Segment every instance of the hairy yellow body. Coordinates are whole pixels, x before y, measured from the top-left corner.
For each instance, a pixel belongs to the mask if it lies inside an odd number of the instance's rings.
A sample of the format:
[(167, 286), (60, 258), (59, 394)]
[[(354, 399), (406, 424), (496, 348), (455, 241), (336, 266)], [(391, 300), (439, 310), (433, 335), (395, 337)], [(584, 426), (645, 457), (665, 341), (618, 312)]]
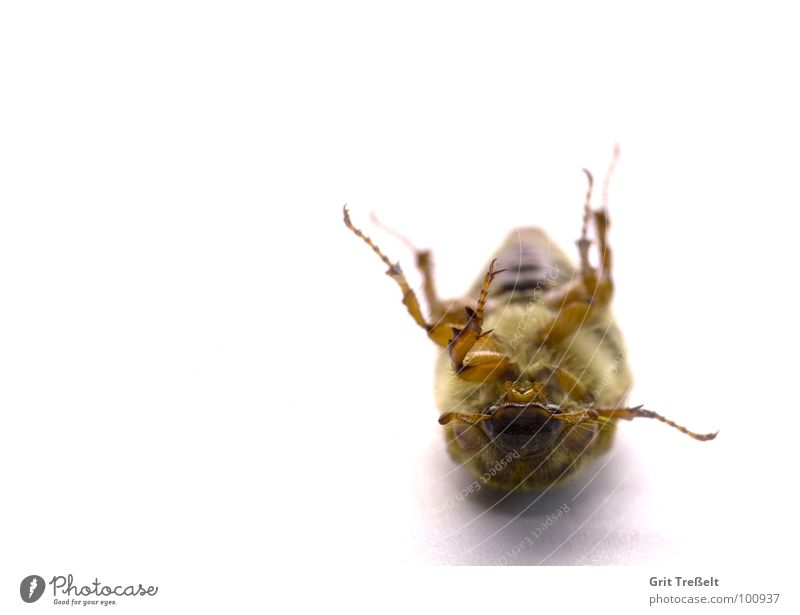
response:
[[(612, 254), (607, 237), (609, 223), (606, 208), (591, 209), (592, 176), (586, 172), (589, 181), (581, 235), (578, 241), (579, 263), (575, 267), (540, 228), (522, 228), (512, 231), (493, 258), (486, 271), (464, 299), (451, 302), (441, 301), (436, 294), (430, 252), (416, 250), (416, 263), (423, 277), (423, 292), (431, 314), (427, 319), (399, 264), (392, 262), (364, 232), (353, 226), (345, 206), (343, 223), (369, 246), (388, 268), (386, 272), (402, 290), (402, 303), (416, 324), (425, 330), (430, 339), (446, 349), (437, 364), (436, 397), (449, 453), (487, 485), (506, 490), (539, 490), (575, 474), (585, 464), (610, 448), (618, 419), (654, 418), (700, 441), (711, 440), (717, 433), (697, 434), (651, 410), (624, 406), (632, 382), (621, 334), (610, 311), (613, 293)], [(589, 249), (596, 243), (599, 265), (590, 264)], [(589, 226), (595, 230), (595, 242), (588, 239)]]
[[(498, 339), (506, 355), (520, 368), (519, 383), (541, 384), (546, 402), (558, 405), (564, 409), (590, 402), (597, 407), (617, 408), (623, 405), (632, 382), (621, 335), (609, 307), (594, 310), (589, 318), (569, 336), (553, 344), (542, 344), (542, 334), (558, 317), (558, 308), (547, 305), (545, 298), (573, 280), (576, 272), (561, 251), (552, 244), (545, 233), (537, 229), (521, 229), (511, 233), (497, 253), (498, 264), (503, 267), (511, 290), (491, 297), (487, 303), (484, 328)], [(445, 426), (445, 436), (450, 455), (490, 486), (505, 489), (537, 489), (572, 475), (589, 460), (607, 450), (612, 442), (615, 422), (602, 425), (585, 423), (566, 427), (552, 448), (531, 456), (516, 456), (496, 447), (479, 424), (472, 425), (464, 421), (452, 421)], [(454, 372), (446, 352), (441, 354), (436, 367), (436, 403), (441, 412), (479, 413), (499, 399), (503, 392), (502, 382), (471, 383), (459, 378)], [(541, 283), (527, 288), (514, 287), (513, 280), (519, 280), (519, 254), (540, 254), (539, 269), (545, 272)], [(574, 376), (580, 385), (562, 383), (552, 367), (559, 368)]]

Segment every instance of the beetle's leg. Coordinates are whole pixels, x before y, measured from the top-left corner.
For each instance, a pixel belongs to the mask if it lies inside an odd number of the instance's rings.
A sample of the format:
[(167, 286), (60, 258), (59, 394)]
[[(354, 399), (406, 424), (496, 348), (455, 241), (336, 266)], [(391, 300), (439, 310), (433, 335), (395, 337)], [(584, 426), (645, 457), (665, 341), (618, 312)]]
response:
[[(443, 301), (437, 294), (433, 269), (433, 259), (431, 249), (420, 249), (403, 234), (384, 224), (372, 213), (371, 218), (373, 223), (395, 237), (403, 243), (414, 253), (416, 266), (422, 278), (422, 292), (429, 309), (431, 321), (436, 321), (435, 326), (441, 323), (463, 325), (467, 322), (464, 316), (465, 302), (458, 300)], [(451, 337), (450, 327), (446, 327), (445, 336), (441, 344), (445, 346)]]
[(492, 279), (503, 270), (494, 270), (496, 259), (491, 262), (482, 285), (476, 310), (466, 307), (467, 322), (462, 328), (452, 327), (453, 338), (448, 345), (449, 357), (458, 377), (471, 382), (489, 382), (501, 379), (516, 380), (519, 373), (518, 367), (500, 350), (497, 340), (491, 333), (482, 331), (485, 305)]
[[(607, 305), (610, 301), (613, 293), (612, 270), (612, 253), (608, 240), (609, 217), (608, 212), (608, 186), (619, 155), (619, 148), (615, 147), (614, 154), (603, 184), (602, 203), (600, 209), (592, 209), (590, 205), (593, 185), (592, 175), (584, 168), (589, 182), (585, 201), (581, 235), (577, 242), (579, 254), (579, 278), (563, 292), (549, 297), (550, 306), (568, 305), (574, 301), (587, 301), (597, 305)], [(592, 242), (588, 238), (588, 229), (591, 222), (597, 237), (599, 268), (595, 269), (590, 263), (589, 250)]]
[(390, 227), (383, 224), (374, 213), (370, 216), (373, 223), (395, 237), (403, 243), (414, 253), (416, 266), (421, 274), (423, 281), (423, 294), (433, 317), (438, 318), (445, 314), (447, 310), (437, 295), (435, 285), (433, 273), (433, 263), (431, 251), (426, 249), (422, 250), (418, 248), (403, 234)]
[[(463, 322), (461, 315), (464, 305), (455, 301), (446, 302), (441, 300), (436, 291), (433, 270), (433, 262), (431, 250), (418, 250), (414, 249), (416, 265), (422, 277), (423, 283), (422, 289), (433, 319), (444, 319), (450, 322)], [(448, 320), (447, 314), (457, 312), (458, 314), (457, 321)], [(455, 309), (456, 304), (459, 309)]]
[[(551, 344), (559, 342), (579, 329), (583, 323), (590, 319), (595, 310), (609, 305), (613, 296), (612, 263), (612, 252), (608, 240), (609, 217), (607, 203), (608, 185), (619, 155), (619, 148), (615, 146), (614, 155), (604, 182), (602, 206), (598, 209), (592, 209), (590, 204), (593, 182), (591, 174), (584, 168), (589, 184), (586, 197), (581, 236), (577, 242), (579, 253), (579, 276), (573, 283), (546, 298), (547, 305), (558, 312), (554, 320), (542, 329), (540, 336), (542, 342)], [(596, 270), (591, 264), (589, 258), (589, 250), (591, 243), (587, 236), (590, 222), (594, 228), (597, 239), (599, 266)]]
[[(417, 296), (406, 280), (399, 263), (392, 263), (374, 242), (359, 229), (352, 224), (346, 205), (343, 209), (344, 223), (353, 233), (364, 241), (378, 256), (388, 268), (386, 272), (399, 286), (403, 294), (402, 302), (415, 322), (428, 333), (429, 337), (438, 344), (446, 347), (452, 336), (451, 328), (453, 324), (463, 324), (465, 320), (462, 315), (444, 314), (436, 317), (438, 322), (432, 324), (428, 323), (423, 315)], [(433, 293), (432, 279), (430, 289)]]
[(647, 410), (640, 406), (630, 408), (590, 409), (580, 409), (570, 412), (552, 415), (552, 418), (572, 424), (578, 424), (583, 422), (600, 420), (605, 421), (616, 419), (631, 420), (635, 418), (652, 418), (664, 423), (693, 438), (702, 441), (712, 440), (717, 436), (717, 432), (702, 434), (695, 433), (667, 418), (653, 411)]
[(452, 325), (462, 326), (466, 324), (465, 311), (466, 306), (463, 301), (453, 300), (446, 302), (441, 300), (437, 295), (434, 280), (431, 250), (417, 250), (412, 247), (415, 253), (416, 265), (423, 278), (423, 292), (430, 311), (430, 317), (433, 322), (429, 335), (436, 343), (442, 346), (447, 346), (453, 336)]
[(652, 418), (664, 423), (693, 438), (702, 441), (712, 440), (717, 436), (718, 432), (714, 432), (703, 434), (696, 433), (653, 411), (644, 409), (641, 405), (633, 408), (597, 409), (595, 411), (601, 419), (618, 419), (631, 420), (635, 418)]
[(604, 178), (601, 207), (593, 212), (594, 225), (597, 236), (600, 265), (600, 271), (598, 281), (603, 298), (608, 304), (613, 293), (612, 270), (612, 252), (608, 242), (608, 229), (609, 225), (608, 206), (608, 192), (611, 178), (619, 158), (620, 152), (619, 146), (615, 145), (611, 162)]
[[(387, 274), (394, 279), (403, 293), (403, 303), (416, 323), (425, 330), (430, 338), (440, 345), (447, 347), (454, 368), (460, 378), (473, 382), (489, 382), (504, 378), (514, 380), (518, 374), (517, 366), (498, 348), (497, 340), (488, 332), (482, 333), (483, 316), (490, 284), (499, 271), (495, 270), (493, 261), (484, 279), (476, 310), (465, 307), (457, 313), (451, 308), (440, 316), (434, 325), (426, 321), (415, 293), (410, 287), (399, 265), (391, 262), (375, 243), (360, 230), (353, 225), (345, 205), (343, 212), (345, 225), (368, 245), (388, 267)], [(423, 277), (428, 276), (428, 288), (433, 299), (437, 302), (432, 282), (432, 273), (429, 259), (420, 261), (418, 253), (418, 265), (423, 272)]]
[(588, 238), (588, 231), (589, 223), (592, 218), (591, 199), (594, 181), (592, 174), (586, 169), (583, 170), (587, 177), (587, 191), (584, 204), (584, 208), (580, 238), (576, 242), (579, 252), (580, 271), (585, 284), (586, 277), (592, 270), (589, 259), (589, 249), (592, 243)]
[(403, 293), (403, 303), (411, 316), (418, 325), (429, 332), (430, 327), (423, 316), (421, 310), (418, 300), (414, 292), (410, 287), (403, 273), (399, 263), (392, 263), (374, 242), (359, 229), (352, 224), (346, 204), (343, 209), (344, 223), (353, 233), (364, 241), (388, 267), (386, 274), (394, 280), (398, 285)]

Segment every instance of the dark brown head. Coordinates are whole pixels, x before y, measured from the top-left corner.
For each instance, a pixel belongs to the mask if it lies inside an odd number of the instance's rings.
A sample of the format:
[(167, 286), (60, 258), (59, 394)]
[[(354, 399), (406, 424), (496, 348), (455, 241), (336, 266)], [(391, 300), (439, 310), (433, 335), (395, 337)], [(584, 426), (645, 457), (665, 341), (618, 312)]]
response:
[(456, 461), (464, 465), (481, 478), (484, 484), (503, 489), (539, 489), (573, 474), (599, 445), (604, 449), (610, 444), (613, 429), (598, 429), (597, 420), (590, 420), (577, 424), (565, 419), (575, 412), (551, 403), (505, 401), (494, 404), (479, 413), (444, 413), (438, 421), (445, 425), (449, 451)]
[(492, 446), (504, 453), (509, 453), (523, 457), (531, 457), (551, 448), (561, 434), (564, 426), (563, 422), (554, 417), (561, 413), (560, 407), (553, 404), (523, 403), (503, 403), (491, 407), (486, 411), (487, 418), (480, 420), (478, 424), (490, 441)]

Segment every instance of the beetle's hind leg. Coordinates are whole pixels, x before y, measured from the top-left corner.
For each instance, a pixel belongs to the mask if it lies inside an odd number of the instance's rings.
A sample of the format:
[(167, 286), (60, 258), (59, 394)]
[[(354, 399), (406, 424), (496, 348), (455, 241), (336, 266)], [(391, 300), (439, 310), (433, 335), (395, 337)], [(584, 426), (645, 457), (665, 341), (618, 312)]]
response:
[(612, 252), (608, 240), (609, 217), (608, 212), (608, 195), (609, 185), (620, 154), (619, 146), (615, 145), (611, 162), (604, 179), (601, 204), (600, 208), (591, 212), (597, 238), (600, 267), (599, 274), (595, 274), (596, 292), (605, 303), (609, 303), (613, 293), (612, 268)]
[[(594, 210), (591, 206), (593, 179), (588, 170), (583, 169), (588, 179), (588, 188), (585, 203), (581, 235), (577, 242), (579, 252), (580, 274), (579, 285), (571, 290), (571, 296), (566, 297), (567, 301), (578, 299), (587, 300), (596, 305), (605, 305), (610, 303), (613, 293), (612, 268), (612, 253), (608, 240), (609, 217), (608, 212), (608, 191), (609, 183), (619, 156), (619, 148), (615, 147), (612, 160), (603, 183), (603, 194), (600, 208)], [(591, 222), (596, 238), (599, 265), (596, 269), (590, 262), (589, 251), (592, 243), (588, 236), (588, 228)]]
[[(549, 325), (542, 329), (541, 336), (543, 343), (556, 343), (573, 333), (585, 322), (591, 318), (593, 312), (610, 304), (613, 294), (612, 263), (612, 252), (608, 240), (609, 217), (608, 212), (608, 186), (619, 155), (619, 148), (615, 147), (614, 154), (603, 184), (603, 192), (601, 206), (597, 209), (591, 208), (591, 198), (593, 186), (593, 176), (584, 168), (588, 181), (588, 187), (585, 201), (581, 235), (577, 242), (579, 254), (579, 268), (578, 277), (563, 289), (550, 296), (546, 299), (548, 306), (557, 311), (557, 315)], [(599, 263), (597, 269), (592, 265), (590, 259), (590, 248), (593, 242), (587, 237), (590, 224), (595, 231)]]

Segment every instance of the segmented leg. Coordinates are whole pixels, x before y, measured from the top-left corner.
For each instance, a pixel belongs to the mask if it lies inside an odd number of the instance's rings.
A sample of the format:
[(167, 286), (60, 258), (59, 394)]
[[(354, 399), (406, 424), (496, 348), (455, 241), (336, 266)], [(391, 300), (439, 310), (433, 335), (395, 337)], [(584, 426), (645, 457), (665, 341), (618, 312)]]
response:
[[(388, 267), (387, 273), (399, 286), (403, 294), (403, 303), (416, 323), (426, 331), (431, 339), (448, 349), (453, 367), (460, 378), (473, 382), (484, 382), (495, 381), (501, 378), (514, 379), (518, 373), (517, 367), (498, 347), (496, 339), (488, 332), (482, 333), (483, 316), (491, 281), (500, 271), (495, 270), (493, 261), (484, 279), (476, 310), (466, 307), (457, 314), (451, 309), (440, 316), (438, 322), (431, 324), (424, 318), (416, 295), (409, 285), (399, 265), (391, 262), (372, 240), (352, 224), (346, 206), (343, 211), (345, 225), (368, 245)], [(429, 255), (417, 252), (418, 265), (427, 279), (425, 292), (435, 304), (440, 305), (434, 291)]]
[[(609, 220), (607, 210), (608, 185), (619, 154), (619, 149), (615, 147), (613, 158), (604, 182), (603, 202), (600, 209), (593, 210), (590, 205), (593, 185), (592, 175), (584, 168), (588, 181), (588, 188), (585, 202), (581, 235), (577, 242), (579, 254), (579, 277), (571, 284), (564, 289), (548, 297), (547, 304), (559, 313), (554, 320), (541, 330), (540, 341), (551, 344), (557, 343), (572, 334), (588, 320), (596, 309), (608, 306), (613, 296), (612, 265), (612, 253), (608, 240)], [(589, 253), (591, 242), (588, 238), (588, 227), (591, 222), (597, 238), (599, 265), (597, 269), (591, 265)]]
[[(422, 278), (422, 292), (429, 309), (431, 320), (463, 325), (466, 321), (464, 317), (464, 310), (465, 304), (461, 301), (455, 300), (445, 301), (440, 298), (436, 290), (435, 279), (433, 271), (433, 261), (432, 252), (427, 249), (420, 249), (403, 234), (384, 224), (372, 213), (370, 218), (374, 224), (395, 237), (407, 246), (414, 253), (416, 266)], [(448, 337), (444, 342), (445, 346), (449, 339), (449, 329), (448, 328)]]
[(344, 223), (352, 232), (366, 243), (384, 263), (388, 267), (386, 274), (394, 280), (400, 288), (403, 294), (403, 303), (411, 316), (418, 325), (427, 331), (430, 331), (430, 326), (426, 321), (423, 315), (416, 295), (409, 285), (398, 262), (393, 264), (374, 242), (359, 229), (352, 224), (346, 204), (343, 209)]
[(608, 196), (610, 181), (619, 159), (620, 153), (619, 145), (615, 145), (613, 152), (612, 159), (603, 182), (603, 190), (601, 204), (601, 208), (594, 212), (595, 226), (597, 230), (602, 274), (611, 284), (612, 254), (607, 239), (607, 235), (609, 223), (608, 214)]
[[(440, 315), (435, 313), (436, 323), (430, 323), (425, 319), (417, 297), (404, 275), (399, 263), (392, 263), (374, 242), (359, 229), (352, 224), (347, 207), (343, 207), (344, 223), (352, 232), (366, 243), (384, 263), (388, 267), (386, 274), (393, 279), (400, 288), (403, 294), (402, 302), (411, 316), (418, 325), (425, 330), (433, 341), (443, 347), (447, 347), (452, 335), (452, 325), (463, 325), (466, 321), (461, 310), (456, 314), (451, 311)], [(417, 253), (417, 262), (423, 272), (426, 296), (433, 299), (438, 306), (434, 288), (429, 256), (421, 256)]]
[(580, 238), (576, 241), (579, 252), (579, 256), (580, 270), (583, 276), (592, 269), (589, 260), (589, 250), (591, 242), (588, 238), (588, 229), (590, 221), (592, 217), (591, 201), (591, 197), (593, 189), (593, 175), (586, 169), (583, 170), (587, 177), (587, 191), (585, 199), (583, 217)]
[(553, 414), (552, 418), (574, 424), (590, 421), (619, 419), (630, 420), (637, 418), (652, 418), (664, 423), (693, 438), (702, 441), (712, 440), (717, 436), (718, 432), (698, 434), (653, 411), (647, 410), (640, 406), (630, 408), (596, 409), (582, 409), (560, 414)]
[(438, 297), (435, 288), (431, 250), (422, 250), (416, 247), (405, 235), (386, 225), (381, 222), (374, 213), (370, 213), (370, 218), (374, 224), (395, 237), (403, 243), (414, 253), (416, 266), (421, 274), (423, 281), (423, 294), (430, 310), (433, 315), (444, 312), (441, 302)]
[(472, 382), (488, 382), (502, 379), (515, 380), (519, 372), (517, 367), (500, 349), (495, 338), (488, 332), (482, 333), (485, 304), (488, 298), (489, 288), (494, 277), (503, 270), (494, 270), (496, 259), (491, 262), (483, 281), (476, 310), (466, 306), (467, 322), (462, 328), (452, 327), (453, 337), (448, 346), (449, 356), (459, 378)]

